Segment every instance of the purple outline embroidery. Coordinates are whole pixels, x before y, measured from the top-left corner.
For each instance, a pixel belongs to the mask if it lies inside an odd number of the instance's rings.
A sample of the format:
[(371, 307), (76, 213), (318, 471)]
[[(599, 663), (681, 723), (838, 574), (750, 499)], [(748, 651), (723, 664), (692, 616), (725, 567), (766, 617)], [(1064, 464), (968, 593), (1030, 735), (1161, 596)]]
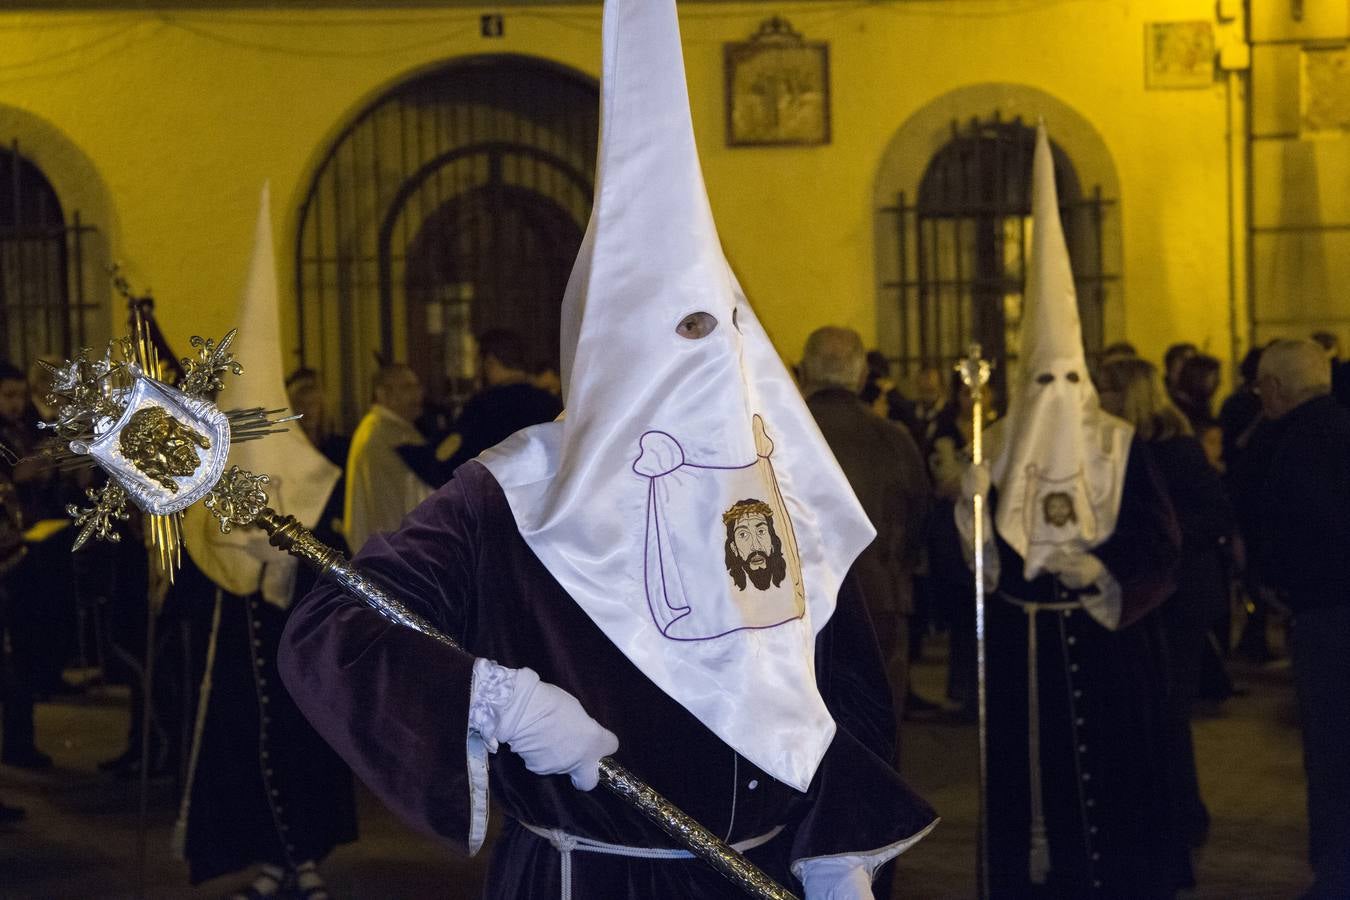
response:
[[(757, 438), (763, 438), (755, 460), (743, 465), (708, 465), (689, 462), (679, 441), (667, 432), (652, 429), (640, 435), (639, 452), (632, 465), (634, 473), (649, 480), (647, 508), (644, 537), (644, 590), (653, 621), (666, 638), (678, 641), (702, 641), (715, 639), (739, 631), (774, 628), (804, 617), (804, 600), (801, 596), (801, 576), (794, 528), (770, 465), (769, 479), (774, 501), (782, 512), (782, 547), (788, 568), (788, 587), (797, 594), (797, 612), (780, 620), (763, 624), (747, 624), (710, 634), (689, 637), (672, 634), (677, 624), (695, 612), (689, 601), (672, 598), (671, 581), (678, 580), (679, 570), (667, 572), (666, 557), (674, 550), (664, 544), (661, 511), (657, 495), (657, 479), (685, 469), (712, 471), (743, 471), (770, 460), (774, 445), (764, 430), (762, 418), (756, 413), (754, 420)], [(660, 580), (660, 592), (652, 583), (654, 573)], [(728, 574), (728, 591), (735, 589)]]

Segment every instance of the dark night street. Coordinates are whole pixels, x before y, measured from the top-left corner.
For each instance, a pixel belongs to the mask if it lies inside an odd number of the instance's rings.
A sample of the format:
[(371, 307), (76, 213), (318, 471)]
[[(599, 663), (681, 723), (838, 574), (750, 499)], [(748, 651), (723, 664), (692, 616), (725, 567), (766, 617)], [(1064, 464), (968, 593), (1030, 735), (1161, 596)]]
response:
[[(39, 706), (39, 743), (57, 759), (54, 771), (35, 774), (0, 768), (0, 798), (28, 808), (28, 821), (0, 832), (0, 898), (129, 898), (137, 896), (137, 785), (99, 774), (95, 763), (120, 751), (127, 721), (122, 693), (97, 688), (81, 699)], [(1199, 856), (1199, 887), (1190, 897), (1235, 900), (1293, 898), (1308, 885), (1303, 853), (1306, 834), (1300, 749), (1288, 668), (1236, 668), (1236, 673), (1251, 693), (1231, 699), (1220, 709), (1201, 709), (1195, 727), (1201, 779), (1214, 822), (1209, 842)], [(944, 817), (936, 831), (903, 857), (895, 896), (911, 900), (973, 897), (976, 734), (974, 726), (937, 723), (907, 723), (904, 756), (907, 775)], [(404, 828), (369, 795), (361, 792), (361, 840), (337, 851), (322, 868), (335, 898), (465, 898), (477, 896), (484, 858), (467, 862)], [(184, 865), (171, 854), (171, 837), (178, 799), (168, 780), (152, 784), (146, 898), (216, 898), (247, 881), (242, 874), (189, 888)], [(916, 682), (924, 695), (939, 696), (944, 672), (940, 659), (916, 667)]]

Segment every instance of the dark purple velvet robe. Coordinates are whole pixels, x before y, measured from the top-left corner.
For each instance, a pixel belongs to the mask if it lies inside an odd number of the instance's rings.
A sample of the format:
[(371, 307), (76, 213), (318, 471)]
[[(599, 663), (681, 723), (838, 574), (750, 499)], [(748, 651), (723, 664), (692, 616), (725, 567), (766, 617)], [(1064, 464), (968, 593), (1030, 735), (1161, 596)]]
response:
[(1054, 602), (1076, 599), (1048, 574), (1025, 582), (1022, 559), (999, 537), (1001, 581), (987, 605), (987, 645), (990, 881), (992, 898), (1118, 898), (1122, 900), (1153, 900), (1173, 896), (1177, 845), (1170, 825), (1166, 782), (1167, 736), (1164, 720), (1163, 646), (1155, 609), (1172, 593), (1180, 539), (1170, 500), (1146, 445), (1136, 440), (1131, 446), (1117, 525), (1111, 537), (1093, 551), (1122, 587), (1121, 627), (1108, 631), (1083, 610), (1036, 614), (1040, 729), (1040, 766), (1051, 870), (1045, 886), (1033, 886), (1029, 881), (1030, 799), (1028, 748), (1028, 619), (1019, 602)]
[[(478, 655), (512, 667), (530, 666), (543, 678), (575, 694), (590, 714), (620, 737), (616, 759), (715, 833), (735, 843), (784, 825), (785, 831), (747, 856), (784, 884), (801, 890), (787, 870), (793, 859), (874, 850), (917, 836), (935, 820), (932, 810), (907, 788), (889, 763), (894, 732), (888, 689), (873, 632), (856, 590), (846, 583), (835, 614), (817, 640), (817, 665), (821, 691), (840, 727), (807, 794), (796, 793), (741, 757), (641, 674), (565, 593), (520, 537), (502, 490), (485, 468), (473, 461), (459, 468), (451, 481), (409, 515), (396, 534), (372, 536), (355, 563), (468, 649), (460, 654), (387, 620), (330, 584), (322, 584), (294, 610), (283, 639), (280, 666), (284, 682), (315, 726), (380, 797), (409, 824), (461, 848), (466, 846), (470, 807), (465, 748), (472, 663)], [(585, 794), (574, 790), (565, 776), (543, 777), (530, 773), (505, 747), (491, 759), (491, 791), (496, 806), (510, 817), (495, 847), (486, 893), (491, 898), (551, 897), (559, 893), (560, 859), (552, 845), (515, 824), (522, 822), (616, 844), (661, 848), (673, 846), (663, 832), (602, 788)], [(656, 860), (581, 853), (573, 857), (576, 896), (614, 898), (737, 896), (729, 882), (698, 860)]]

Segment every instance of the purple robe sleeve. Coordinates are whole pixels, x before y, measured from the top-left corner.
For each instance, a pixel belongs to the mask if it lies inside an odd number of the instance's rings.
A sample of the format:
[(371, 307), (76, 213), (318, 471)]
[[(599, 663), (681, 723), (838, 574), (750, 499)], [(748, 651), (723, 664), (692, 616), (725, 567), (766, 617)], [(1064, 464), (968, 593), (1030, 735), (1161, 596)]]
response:
[(1141, 619), (1168, 598), (1175, 589), (1175, 570), (1180, 558), (1181, 535), (1168, 492), (1146, 443), (1136, 439), (1131, 445), (1116, 528), (1111, 537), (1092, 551), (1102, 562), (1120, 585), (1122, 592), (1122, 609), (1119, 628), (1125, 628)]
[[(474, 656), (448, 648), (407, 627), (397, 626), (325, 578), (294, 608), (280, 644), (279, 668), (282, 679), (305, 716), (371, 790), (408, 824), (464, 850), (468, 848), (472, 805), (466, 743)], [(408, 515), (397, 533), (373, 535), (354, 561), (359, 568), (445, 632), (459, 639), (469, 613), (476, 536), (473, 510), (460, 485), (453, 480)]]

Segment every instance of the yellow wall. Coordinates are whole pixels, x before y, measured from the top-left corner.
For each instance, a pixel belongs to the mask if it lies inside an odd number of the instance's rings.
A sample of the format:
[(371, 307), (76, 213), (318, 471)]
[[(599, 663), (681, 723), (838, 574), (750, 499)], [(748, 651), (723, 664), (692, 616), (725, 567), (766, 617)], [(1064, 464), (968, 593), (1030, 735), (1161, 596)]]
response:
[[(1108, 340), (1127, 338), (1153, 359), (1174, 339), (1191, 339), (1226, 358), (1230, 331), (1225, 86), (1152, 92), (1143, 86), (1144, 23), (1152, 20), (1213, 19), (1212, 0), (1140, 0), (1130, 3), (971, 0), (960, 3), (770, 5), (703, 3), (682, 7), (688, 74), (707, 182), (727, 252), (785, 356), (795, 359), (809, 330), (828, 321), (854, 325), (872, 340), (879, 321), (874, 253), (877, 170), (895, 134), (915, 115), (970, 85), (1013, 84), (1055, 98), (1094, 127), (1115, 168), (1121, 200), (1123, 308), (1111, 311)], [(230, 311), (243, 278), (260, 184), (271, 179), (279, 260), (290, 266), (298, 208), (318, 160), (341, 127), (367, 103), (408, 74), (452, 57), (485, 52), (534, 54), (598, 75), (599, 6), (505, 9), (506, 37), (479, 38), (477, 9), (0, 14), (0, 128), (49, 128), (46, 141), (17, 134), (65, 197), (81, 193), (83, 209), (98, 208), (109, 243), (135, 285), (154, 287), (164, 328), (181, 345), (189, 333), (218, 333), (233, 324)], [(808, 37), (831, 42), (833, 143), (810, 149), (730, 149), (723, 144), (722, 42), (746, 39), (762, 19), (779, 12)], [(291, 272), (282, 271), (283, 298), (289, 297)], [(1221, 42), (1238, 26), (1217, 25)], [(988, 115), (995, 110), (971, 108), (961, 115)]]
[[(1143, 85), (1144, 22), (1212, 17), (1213, 3), (1182, 0), (1145, 3), (943, 3), (890, 5), (868, 13), (829, 19), (839, 11), (792, 17), (799, 31), (830, 39), (835, 121), (834, 144), (821, 150), (732, 150), (704, 138), (702, 145), (709, 188), (725, 242), (757, 298), (787, 298), (787, 316), (765, 314), (787, 353), (793, 351), (811, 327), (832, 314), (817, 310), (829, 303), (839, 318), (869, 330), (874, 326), (873, 183), (887, 142), (911, 115), (965, 85), (1014, 82), (1053, 95), (1095, 125), (1114, 160), (1120, 183), (1125, 310), (1109, 340), (1128, 338), (1153, 359), (1173, 340), (1191, 339), (1226, 357), (1229, 325), (1224, 88), (1148, 92)], [(693, 96), (715, 100), (719, 92), (718, 47), (692, 40), (686, 50)], [(685, 15), (686, 40), (746, 34), (754, 21), (694, 20)], [(720, 136), (717, 103), (705, 102), (695, 113), (704, 135)], [(963, 118), (993, 113), (989, 107), (960, 109)]]
[(1302, 66), (1305, 48), (1335, 52), (1346, 66), (1350, 59), (1345, 50), (1350, 4), (1328, 0), (1307, 4), (1302, 18), (1295, 20), (1277, 0), (1254, 0), (1252, 16), (1252, 130), (1257, 137), (1252, 146), (1253, 192), (1252, 220), (1258, 231), (1251, 246), (1254, 266), (1251, 311), (1258, 340), (1305, 336), (1316, 327), (1336, 332), (1344, 345), (1350, 345), (1350, 219), (1350, 142), (1346, 138), (1346, 110), (1350, 105), (1350, 84), (1340, 72), (1339, 108), (1343, 118), (1341, 129), (1310, 136), (1304, 114)]

